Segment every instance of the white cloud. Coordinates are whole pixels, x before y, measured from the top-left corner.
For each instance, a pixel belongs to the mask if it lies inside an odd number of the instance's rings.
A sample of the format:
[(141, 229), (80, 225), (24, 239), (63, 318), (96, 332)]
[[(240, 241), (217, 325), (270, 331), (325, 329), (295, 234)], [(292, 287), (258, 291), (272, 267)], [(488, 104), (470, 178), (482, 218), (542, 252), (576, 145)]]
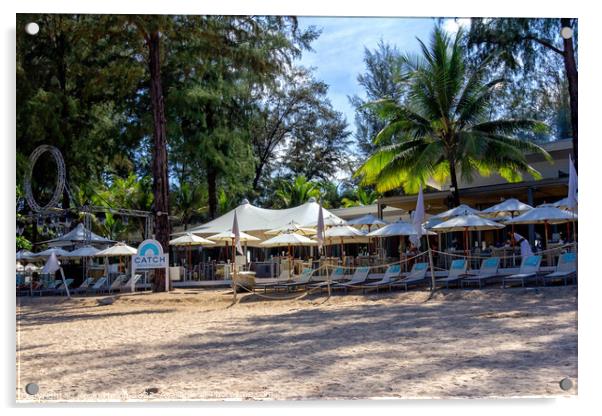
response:
[(445, 31), (451, 34), (456, 34), (460, 27), (467, 30), (470, 26), (470, 18), (449, 18), (443, 23), (443, 27)]

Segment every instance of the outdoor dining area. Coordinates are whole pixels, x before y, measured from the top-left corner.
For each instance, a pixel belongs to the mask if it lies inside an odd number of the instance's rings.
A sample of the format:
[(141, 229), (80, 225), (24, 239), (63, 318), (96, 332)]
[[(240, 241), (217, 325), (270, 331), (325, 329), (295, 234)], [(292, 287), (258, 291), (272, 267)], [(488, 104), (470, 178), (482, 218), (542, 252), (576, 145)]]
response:
[[(555, 202), (532, 206), (511, 197), (482, 210), (463, 204), (439, 213), (425, 213), (422, 187), (416, 199), (416, 208), (411, 214), (411, 221), (400, 220), (389, 222), (371, 214), (345, 220), (326, 209), (313, 198), (296, 207), (285, 209), (267, 209), (254, 206), (247, 200), (225, 214), (206, 223), (175, 234), (169, 242), (170, 258), (169, 278), (172, 287), (205, 287), (228, 286), (234, 277), (256, 283), (290, 282), (302, 276), (311, 276), (313, 280), (330, 280), (334, 277), (346, 276), (352, 280), (358, 270), (369, 270), (375, 278), (386, 277), (394, 266), (397, 276), (413, 273), (418, 265), (428, 265), (432, 275), (447, 276), (462, 262), (463, 276), (478, 270), (491, 259), (510, 274), (523, 271), (523, 266), (537, 258), (537, 266), (549, 272), (560, 266), (564, 255), (577, 252), (577, 212), (576, 173), (569, 178), (568, 197)], [(72, 286), (74, 293), (105, 293), (151, 289), (152, 271), (132, 272), (132, 258), (137, 252), (137, 248), (96, 235), (79, 223), (74, 229), (57, 238), (39, 243), (47, 248), (38, 252), (22, 250), (16, 253), (17, 292), (23, 294), (68, 294)], [(60, 263), (61, 280), (55, 278)]]

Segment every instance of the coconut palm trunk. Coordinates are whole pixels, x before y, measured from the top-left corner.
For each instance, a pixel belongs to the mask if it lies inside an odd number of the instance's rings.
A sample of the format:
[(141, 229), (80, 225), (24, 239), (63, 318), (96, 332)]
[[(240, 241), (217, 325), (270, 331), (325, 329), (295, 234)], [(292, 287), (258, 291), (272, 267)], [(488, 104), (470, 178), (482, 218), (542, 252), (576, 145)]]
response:
[[(164, 101), (161, 76), (160, 41), (160, 31), (154, 31), (149, 33), (146, 39), (149, 55), (150, 90), (153, 119), (153, 158), (152, 162), (154, 205), (154, 223), (155, 239), (160, 242), (164, 249), (168, 248), (170, 230), (169, 217), (169, 193), (166, 124)], [(165, 286), (165, 271), (161, 269), (156, 269), (154, 275), (153, 290), (158, 292), (169, 290)]]

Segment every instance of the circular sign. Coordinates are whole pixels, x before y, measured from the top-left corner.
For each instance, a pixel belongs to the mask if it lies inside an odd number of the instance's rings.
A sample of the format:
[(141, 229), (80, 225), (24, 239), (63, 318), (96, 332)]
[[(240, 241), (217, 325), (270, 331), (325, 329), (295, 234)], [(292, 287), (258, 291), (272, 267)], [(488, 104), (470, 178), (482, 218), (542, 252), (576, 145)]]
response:
[[(31, 209), (36, 212), (40, 212), (52, 207), (57, 206), (62, 196), (65, 184), (65, 176), (66, 178), (64, 160), (61, 153), (58, 148), (48, 145), (41, 145), (34, 150), (30, 156), (29, 165), (24, 180), (24, 188), (26, 201)], [(53, 195), (49, 202), (44, 206), (39, 205), (33, 196), (31, 182), (35, 164), (40, 156), (45, 152), (49, 152), (56, 164), (57, 168), (57, 181)]]
[(36, 35), (39, 31), (39, 26), (38, 24), (34, 22), (29, 22), (25, 27), (25, 31), (30, 35)]

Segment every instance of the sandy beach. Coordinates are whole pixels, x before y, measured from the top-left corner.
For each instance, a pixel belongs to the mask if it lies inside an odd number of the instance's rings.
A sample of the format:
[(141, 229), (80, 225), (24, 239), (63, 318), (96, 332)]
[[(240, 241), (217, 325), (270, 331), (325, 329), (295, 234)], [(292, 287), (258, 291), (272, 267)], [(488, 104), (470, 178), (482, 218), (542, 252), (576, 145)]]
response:
[[(453, 290), (438, 292), (429, 302), (425, 291), (307, 297), (299, 300), (266, 300), (254, 295), (239, 296), (240, 302), (234, 306), (226, 290), (204, 291), (181, 290), (167, 294), (124, 295), (116, 298), (112, 305), (99, 306), (96, 298), (17, 298), (17, 401), (173, 400), (274, 399), (316, 399), (498, 397), (575, 395), (577, 391), (577, 291), (575, 287), (524, 289)], [(23, 387), (32, 381), (40, 385), (37, 396), (28, 396)], [(570, 376), (574, 386), (568, 391), (560, 390), (559, 381)]]

